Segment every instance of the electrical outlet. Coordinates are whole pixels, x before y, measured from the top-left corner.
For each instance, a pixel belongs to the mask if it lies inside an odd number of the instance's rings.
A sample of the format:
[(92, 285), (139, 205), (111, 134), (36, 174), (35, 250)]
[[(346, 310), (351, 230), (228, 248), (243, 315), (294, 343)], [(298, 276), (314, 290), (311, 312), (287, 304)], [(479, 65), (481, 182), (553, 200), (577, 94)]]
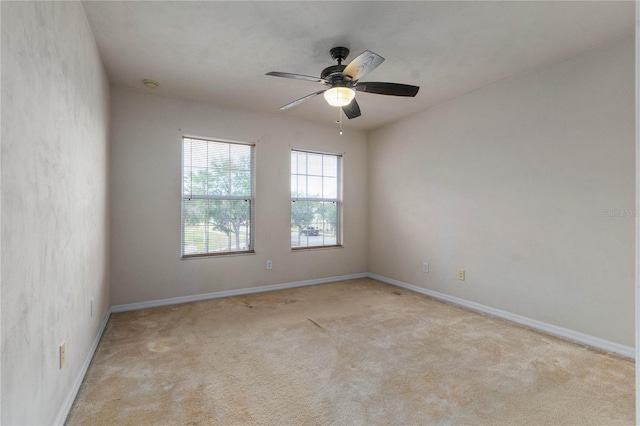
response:
[(461, 269), (459, 269), (458, 272), (458, 280), (464, 281), (465, 279), (465, 270)]
[(423, 262), (423, 267), (422, 269), (424, 273), (428, 273), (429, 271), (429, 266), (428, 262)]
[(59, 361), (60, 369), (64, 366), (65, 362), (66, 354), (66, 342), (63, 341), (60, 345), (59, 348)]
[(272, 262), (271, 260), (267, 260), (266, 263), (266, 268), (267, 270), (271, 270), (272, 268)]

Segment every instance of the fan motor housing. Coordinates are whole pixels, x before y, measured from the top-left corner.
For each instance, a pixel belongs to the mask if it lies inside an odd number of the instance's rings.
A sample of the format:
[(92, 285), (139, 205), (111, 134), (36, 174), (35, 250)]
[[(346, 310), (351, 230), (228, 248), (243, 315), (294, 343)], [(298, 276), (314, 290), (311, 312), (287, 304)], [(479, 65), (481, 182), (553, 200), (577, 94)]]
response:
[(344, 65), (335, 65), (325, 68), (321, 73), (321, 78), (326, 80), (330, 83), (338, 82), (344, 79), (342, 73), (346, 66)]

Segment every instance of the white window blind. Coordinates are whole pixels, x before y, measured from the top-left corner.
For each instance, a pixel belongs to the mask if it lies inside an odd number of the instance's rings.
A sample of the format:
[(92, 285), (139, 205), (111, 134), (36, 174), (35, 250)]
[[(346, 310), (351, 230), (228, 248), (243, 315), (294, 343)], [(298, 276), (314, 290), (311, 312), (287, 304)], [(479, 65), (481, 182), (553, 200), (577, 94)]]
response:
[(336, 154), (317, 153), (308, 151), (292, 150), (291, 155), (291, 245), (292, 249), (302, 249), (316, 247), (330, 247), (340, 246), (341, 224), (341, 156)]
[(182, 148), (182, 258), (253, 252), (254, 194), (254, 145), (184, 137)]

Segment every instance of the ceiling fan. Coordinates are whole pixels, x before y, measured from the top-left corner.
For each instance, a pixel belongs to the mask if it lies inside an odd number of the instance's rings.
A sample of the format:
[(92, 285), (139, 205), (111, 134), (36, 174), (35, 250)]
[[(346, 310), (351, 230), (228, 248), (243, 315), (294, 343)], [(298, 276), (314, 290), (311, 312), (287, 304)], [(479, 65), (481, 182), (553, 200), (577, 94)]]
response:
[(347, 65), (342, 65), (342, 61), (349, 55), (349, 49), (344, 47), (335, 47), (330, 50), (331, 57), (339, 64), (330, 66), (322, 70), (320, 78), (304, 75), (280, 72), (268, 72), (266, 75), (320, 83), (329, 87), (308, 95), (282, 106), (279, 110), (283, 110), (293, 107), (318, 95), (323, 94), (329, 105), (342, 108), (342, 110), (349, 119), (358, 117), (362, 114), (355, 98), (355, 91), (386, 95), (415, 97), (419, 89), (418, 86), (386, 82), (359, 82), (360, 79), (380, 65), (386, 59), (375, 53), (367, 50), (355, 58)]

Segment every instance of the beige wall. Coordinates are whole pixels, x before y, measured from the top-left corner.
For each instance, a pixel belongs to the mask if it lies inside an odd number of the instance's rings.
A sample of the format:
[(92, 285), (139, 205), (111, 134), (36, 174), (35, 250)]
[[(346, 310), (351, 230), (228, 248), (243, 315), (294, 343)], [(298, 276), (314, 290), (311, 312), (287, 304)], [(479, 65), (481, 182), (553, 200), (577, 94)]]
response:
[[(113, 305), (153, 300), (366, 272), (367, 216), (366, 146), (364, 133), (347, 128), (344, 135), (339, 137), (337, 126), (323, 126), (287, 118), (285, 113), (264, 114), (231, 109), (226, 107), (164, 97), (126, 89), (113, 89), (112, 94), (112, 199), (111, 292)], [(181, 138), (182, 134), (256, 143), (256, 197), (255, 254), (248, 255), (180, 260), (181, 168)], [(339, 153), (343, 153), (344, 181), (344, 248), (293, 252), (290, 248), (290, 151), (292, 147)], [(273, 260), (273, 270), (265, 270), (266, 260)]]
[[(628, 346), (634, 346), (634, 224), (635, 220), (634, 69), (634, 39), (628, 38), (569, 59), (479, 90), (370, 133), (369, 141), (369, 268), (370, 272)], [(457, 281), (456, 269), (466, 269), (466, 281)], [(430, 273), (421, 272), (423, 260), (430, 262)], [(607, 212), (623, 215), (610, 218)]]
[[(77, 379), (109, 306), (108, 271), (108, 193), (107, 186), (109, 89), (107, 80), (80, 2), (1, 2), (2, 54), (1, 261), (1, 388), (2, 424), (49, 424), (53, 423)], [(67, 341), (66, 364), (59, 369), (58, 350), (61, 341)], [(93, 318), (90, 311), (90, 298), (95, 298)]]

